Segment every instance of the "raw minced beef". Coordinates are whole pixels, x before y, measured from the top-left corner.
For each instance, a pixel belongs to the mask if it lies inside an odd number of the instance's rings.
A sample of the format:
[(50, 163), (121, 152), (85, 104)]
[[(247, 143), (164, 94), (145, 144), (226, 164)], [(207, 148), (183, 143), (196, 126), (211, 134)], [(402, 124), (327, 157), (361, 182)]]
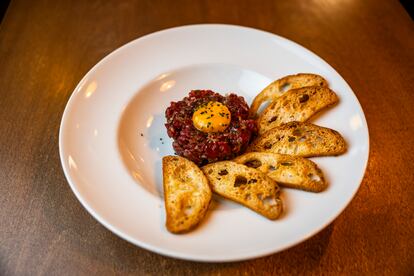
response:
[[(218, 161), (231, 159), (240, 154), (244, 151), (257, 132), (255, 121), (248, 118), (249, 108), (243, 97), (232, 94), (223, 96), (210, 90), (193, 90), (183, 100), (176, 102), (171, 102), (165, 113), (167, 121), (166, 126), (168, 135), (174, 140), (173, 145), (176, 154), (185, 157), (200, 166), (209, 163)], [(231, 114), (231, 121), (229, 126), (225, 131), (221, 132), (207, 133), (200, 131), (194, 127), (192, 119), (193, 113), (200, 105), (207, 103), (211, 101), (220, 102), (228, 107)]]

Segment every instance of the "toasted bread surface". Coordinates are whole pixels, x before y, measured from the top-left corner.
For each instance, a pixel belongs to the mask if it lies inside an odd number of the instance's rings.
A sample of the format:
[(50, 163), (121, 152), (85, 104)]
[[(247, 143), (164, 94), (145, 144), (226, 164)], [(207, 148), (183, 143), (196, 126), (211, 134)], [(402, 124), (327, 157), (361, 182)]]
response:
[(265, 174), (253, 168), (230, 161), (221, 161), (204, 166), (202, 169), (209, 181), (211, 187), (214, 192), (224, 197), (239, 203), (272, 220), (277, 219), (283, 211), (283, 205), (282, 201), (279, 197), (280, 190), (276, 182)]
[(291, 122), (269, 130), (260, 136), (249, 145), (247, 152), (268, 152), (292, 155), (306, 157), (339, 155), (346, 152), (347, 147), (344, 138), (335, 130), (308, 123)]
[(314, 162), (305, 158), (296, 156), (264, 152), (250, 152), (236, 157), (233, 161), (256, 169), (266, 174), (275, 181), (279, 183), (280, 186), (304, 190), (314, 192), (319, 192), (323, 190), (327, 187), (327, 183), (324, 178), (322, 171), (317, 166)]
[(162, 161), (163, 163), (163, 180), (164, 196), (166, 215), (166, 226), (169, 231), (173, 233), (182, 233), (187, 232), (194, 228), (202, 220), (206, 213), (211, 199), (212, 193), (206, 177), (200, 169), (192, 162), (185, 158), (177, 156), (165, 156)]
[(306, 121), (320, 111), (337, 103), (338, 99), (337, 95), (330, 89), (326, 87), (310, 86), (312, 87), (306, 87), (290, 90), (273, 101), (263, 112), (258, 119), (259, 134), (263, 133), (282, 124), (294, 121), (302, 122)]
[(303, 87), (314, 86), (320, 86), (327, 87), (328, 85), (327, 81), (322, 77), (318, 75), (314, 74), (301, 73), (294, 75), (289, 75), (275, 81), (270, 84), (257, 95), (253, 101), (250, 110), (250, 117), (255, 118), (261, 105), (266, 102), (271, 102), (282, 95), (291, 89), (295, 89)]

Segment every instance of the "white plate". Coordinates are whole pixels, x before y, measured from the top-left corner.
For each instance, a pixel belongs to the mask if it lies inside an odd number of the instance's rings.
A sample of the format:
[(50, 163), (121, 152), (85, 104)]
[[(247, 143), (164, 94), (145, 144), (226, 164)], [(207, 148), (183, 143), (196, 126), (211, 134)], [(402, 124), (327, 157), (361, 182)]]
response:
[[(102, 224), (117, 235), (136, 245), (161, 254), (179, 258), (202, 261), (230, 261), (246, 259), (274, 253), (292, 246), (314, 235), (337, 217), (352, 199), (358, 188), (363, 177), (368, 158), (369, 142), (366, 120), (358, 101), (351, 89), (339, 74), (318, 56), (291, 41), (269, 33), (244, 27), (224, 25), (194, 25), (170, 29), (151, 34), (131, 42), (110, 54), (96, 65), (82, 80), (73, 93), (66, 107), (61, 124), (59, 145), (62, 165), (71, 188), (85, 208)], [(171, 101), (181, 100), (192, 89), (210, 89), (223, 94), (231, 91), (243, 96), (250, 103), (254, 96), (271, 81), (280, 77), (299, 72), (311, 72), (320, 74), (328, 80), (331, 88), (340, 96), (340, 103), (314, 120), (317, 124), (338, 130), (345, 138), (349, 146), (348, 152), (342, 156), (317, 158), (313, 159), (321, 168), (330, 184), (327, 190), (318, 194), (287, 189), (283, 189), (285, 213), (278, 221), (270, 221), (244, 207), (227, 201), (215, 200), (207, 217), (195, 231), (182, 235), (171, 235), (164, 227), (165, 215), (162, 196), (161, 156), (174, 153), (164, 126), (164, 111)]]

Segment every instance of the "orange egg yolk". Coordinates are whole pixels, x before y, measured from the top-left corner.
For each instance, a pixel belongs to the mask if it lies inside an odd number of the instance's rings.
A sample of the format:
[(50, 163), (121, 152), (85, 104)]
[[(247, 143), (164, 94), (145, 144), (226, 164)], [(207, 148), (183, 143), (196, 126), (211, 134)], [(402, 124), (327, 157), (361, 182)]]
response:
[(215, 102), (211, 101), (206, 104), (201, 105), (193, 114), (192, 118), (193, 124), (197, 129), (203, 132), (209, 133), (214, 132), (223, 132), (229, 125), (231, 121), (231, 114), (228, 108), (223, 104), (219, 102)]

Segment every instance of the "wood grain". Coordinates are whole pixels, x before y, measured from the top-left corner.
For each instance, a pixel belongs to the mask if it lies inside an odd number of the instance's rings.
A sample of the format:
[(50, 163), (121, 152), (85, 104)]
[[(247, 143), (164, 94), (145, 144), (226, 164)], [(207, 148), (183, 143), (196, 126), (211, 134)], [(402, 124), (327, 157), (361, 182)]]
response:
[[(231, 274), (235, 275), (292, 274), (371, 274), (406, 275), (414, 273), (414, 161), (414, 107), (414, 24), (398, 1), (353, 0), (273, 1), (166, 1), (157, 0), (149, 1), (82, 1), (12, 0), (0, 28), (0, 275), (82, 275), (133, 274), (144, 275)], [(355, 198), (342, 214), (329, 226), (309, 240), (283, 252), (255, 260), (223, 264), (196, 263), (167, 258), (136, 247), (122, 240), (105, 229), (84, 210), (71, 191), (62, 172), (58, 151), (58, 132), (61, 116), (69, 96), (83, 75), (104, 56), (123, 44), (148, 33), (179, 25), (210, 22), (236, 24), (258, 28), (284, 36), (305, 46), (326, 60), (344, 77), (354, 90), (366, 114), (370, 132), (370, 158), (365, 177)]]

